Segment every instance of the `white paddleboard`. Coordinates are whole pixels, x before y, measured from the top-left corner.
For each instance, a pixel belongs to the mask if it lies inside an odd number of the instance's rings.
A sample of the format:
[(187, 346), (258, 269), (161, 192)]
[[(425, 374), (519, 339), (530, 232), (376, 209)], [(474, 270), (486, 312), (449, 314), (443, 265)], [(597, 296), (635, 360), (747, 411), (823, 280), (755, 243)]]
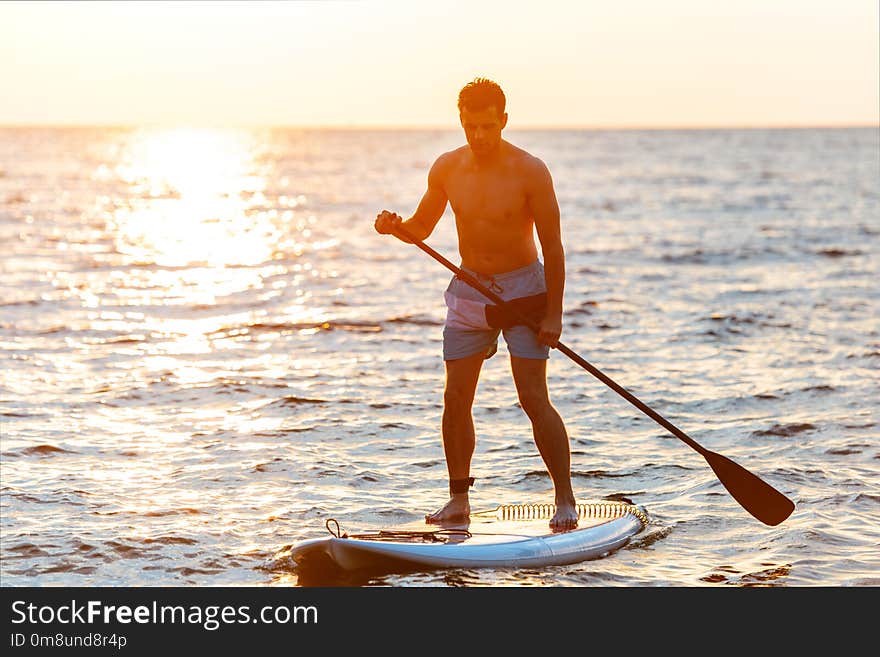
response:
[(429, 525), (424, 522), (367, 532), (350, 534), (343, 532), (336, 521), (331, 519), (326, 523), (331, 536), (303, 541), (291, 546), (290, 555), (298, 565), (304, 565), (315, 559), (329, 560), (344, 571), (371, 570), (395, 571), (422, 567), (432, 568), (533, 567), (567, 564), (603, 557), (622, 547), (648, 523), (644, 508), (618, 501), (578, 503), (579, 525), (573, 530), (553, 532), (548, 523), (556, 508), (551, 504), (503, 505), (491, 510), (471, 514), (470, 522), (453, 525)]

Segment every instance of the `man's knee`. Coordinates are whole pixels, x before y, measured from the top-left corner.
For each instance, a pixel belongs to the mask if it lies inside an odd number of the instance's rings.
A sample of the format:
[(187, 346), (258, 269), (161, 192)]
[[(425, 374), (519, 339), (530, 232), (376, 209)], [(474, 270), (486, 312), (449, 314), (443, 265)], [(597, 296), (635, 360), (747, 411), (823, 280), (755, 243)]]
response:
[(473, 399), (474, 395), (468, 390), (464, 390), (460, 388), (452, 386), (447, 386), (444, 392), (444, 412), (456, 415), (462, 415), (470, 412), (473, 404)]
[(535, 385), (533, 386), (528, 386), (518, 390), (518, 395), (520, 404), (524, 411), (530, 418), (539, 417), (552, 409), (546, 387)]

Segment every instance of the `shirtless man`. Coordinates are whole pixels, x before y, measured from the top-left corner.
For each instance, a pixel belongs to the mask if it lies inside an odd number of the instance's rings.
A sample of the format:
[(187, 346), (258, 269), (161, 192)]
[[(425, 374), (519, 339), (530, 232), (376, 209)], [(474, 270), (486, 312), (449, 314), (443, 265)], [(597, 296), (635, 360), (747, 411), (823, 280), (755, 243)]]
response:
[[(462, 268), (506, 300), (546, 292), (546, 305), (538, 335), (523, 325), (503, 329), (511, 359), (511, 368), (521, 406), (531, 421), (534, 439), (554, 484), (556, 512), (549, 525), (556, 531), (576, 527), (577, 515), (571, 482), (569, 440), (562, 420), (550, 401), (545, 377), (549, 348), (556, 346), (561, 334), (565, 266), (560, 230), (560, 213), (550, 174), (544, 162), (501, 138), (508, 119), (505, 95), (495, 82), (478, 78), (461, 89), (457, 107), (468, 144), (439, 156), (428, 173), (428, 187), (414, 215), (405, 221), (398, 214), (383, 210), (376, 218), (375, 229), (381, 234), (392, 234), (401, 225), (414, 237), (424, 241), (432, 232), (450, 202), (455, 217)], [(485, 324), (485, 319), (467, 316), (468, 302), (492, 302), (455, 277), (446, 292), (448, 311), (443, 335), (446, 376), (442, 425), (442, 436), (450, 484), (450, 500), (442, 509), (425, 517), (428, 523), (456, 522), (469, 517), (470, 465), (476, 441), (471, 410), (483, 360), (495, 353), (499, 331)], [(533, 236), (536, 228), (546, 263), (541, 264)]]

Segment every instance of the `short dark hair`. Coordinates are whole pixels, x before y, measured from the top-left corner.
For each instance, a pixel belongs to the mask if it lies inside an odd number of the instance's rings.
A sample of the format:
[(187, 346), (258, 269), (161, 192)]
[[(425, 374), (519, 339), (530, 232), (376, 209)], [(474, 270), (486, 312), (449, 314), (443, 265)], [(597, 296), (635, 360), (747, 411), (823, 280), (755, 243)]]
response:
[(505, 113), (506, 99), (501, 87), (492, 80), (478, 77), (464, 86), (459, 93), (458, 102), (459, 113), (465, 108), (471, 111), (479, 111), (487, 109), (492, 106), (496, 107), (499, 117)]

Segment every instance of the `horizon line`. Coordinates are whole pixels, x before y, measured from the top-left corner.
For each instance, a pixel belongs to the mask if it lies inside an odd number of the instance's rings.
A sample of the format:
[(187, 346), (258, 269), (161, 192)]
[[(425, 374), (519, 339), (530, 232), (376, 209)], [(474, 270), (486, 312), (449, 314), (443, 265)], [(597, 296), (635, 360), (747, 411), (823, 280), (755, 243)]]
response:
[[(11, 128), (66, 128), (169, 129), (253, 129), (287, 130), (390, 131), (461, 131), (459, 125), (419, 124), (246, 124), (225, 123), (201, 125), (182, 121), (178, 122), (99, 123), (53, 123), (0, 123), (0, 129)], [(880, 128), (880, 121), (873, 123), (800, 123), (704, 124), (528, 124), (506, 127), (506, 131), (649, 131), (719, 130), (818, 129), (849, 129)]]

